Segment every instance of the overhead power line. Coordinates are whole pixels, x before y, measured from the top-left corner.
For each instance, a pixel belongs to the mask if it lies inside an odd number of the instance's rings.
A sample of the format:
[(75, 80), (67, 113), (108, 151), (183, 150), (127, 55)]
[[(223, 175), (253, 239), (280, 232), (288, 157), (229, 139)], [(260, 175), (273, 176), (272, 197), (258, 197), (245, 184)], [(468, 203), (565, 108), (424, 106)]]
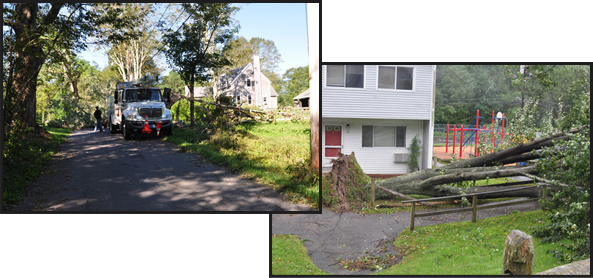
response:
[[(186, 19), (179, 27), (175, 32), (176, 33), (189, 19), (192, 15), (192, 13), (190, 13), (190, 14)], [(150, 58), (152, 59), (157, 55), (164, 49), (165, 45), (164, 45), (159, 48), (159, 50)], [(193, 10), (194, 14), (195, 13), (197, 6), (195, 6)], [(174, 25), (173, 23), (170, 28), (167, 31), (167, 32), (171, 30), (171, 29)], [(182, 13), (180, 13), (180, 14), (176, 20), (182, 15)]]

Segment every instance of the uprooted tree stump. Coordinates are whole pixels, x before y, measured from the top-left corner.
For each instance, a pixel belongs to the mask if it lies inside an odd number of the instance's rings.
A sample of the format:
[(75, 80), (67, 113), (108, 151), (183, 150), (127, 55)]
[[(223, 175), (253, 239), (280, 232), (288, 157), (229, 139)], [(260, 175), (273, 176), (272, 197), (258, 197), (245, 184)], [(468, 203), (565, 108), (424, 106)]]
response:
[(370, 178), (362, 170), (357, 161), (354, 153), (347, 155), (340, 153), (337, 159), (333, 160), (332, 170), (323, 176), (322, 190), (323, 194), (323, 206), (336, 211), (348, 211), (355, 207), (361, 207), (363, 203), (369, 199), (368, 186), (364, 187), (370, 182)]
[(532, 275), (534, 256), (534, 246), (533, 237), (519, 230), (513, 230), (506, 238), (503, 256), (503, 274), (508, 275)]

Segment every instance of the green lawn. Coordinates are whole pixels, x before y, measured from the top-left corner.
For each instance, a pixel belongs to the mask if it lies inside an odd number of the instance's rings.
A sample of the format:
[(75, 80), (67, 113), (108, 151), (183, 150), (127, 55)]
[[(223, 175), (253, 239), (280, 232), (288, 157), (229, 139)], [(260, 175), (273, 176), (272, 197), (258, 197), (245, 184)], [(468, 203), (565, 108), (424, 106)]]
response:
[(286, 234), (272, 236), (272, 275), (318, 275), (327, 274), (327, 273), (319, 269), (311, 260), (308, 255), (307, 250), (303, 243), (298, 236)]
[[(502, 258), (506, 236), (515, 229), (531, 234), (533, 227), (547, 224), (542, 210), (532, 212), (514, 213), (509, 215), (479, 220), (475, 223), (467, 221), (416, 228), (413, 233), (407, 228), (399, 235), (394, 244), (399, 251), (406, 254), (402, 262), (378, 274), (401, 275), (501, 275), (502, 269)], [(564, 264), (559, 260), (546, 251), (559, 247), (559, 243), (542, 243), (540, 239), (534, 237), (535, 258), (533, 269), (534, 274)]]
[[(407, 228), (395, 239), (394, 246), (405, 256), (400, 263), (374, 274), (381, 275), (501, 275), (502, 269), (502, 256), (506, 237), (512, 230), (519, 229), (531, 235), (533, 227), (547, 224), (543, 212), (539, 210), (534, 212), (514, 213), (509, 215), (478, 220), (475, 224), (469, 221), (443, 224), (416, 228), (413, 233)], [(286, 275), (309, 274), (314, 268), (308, 264), (310, 260), (305, 247), (296, 236), (285, 235), (274, 235), (272, 249), (272, 275)], [(542, 243), (540, 239), (534, 237), (535, 257), (533, 273), (540, 272), (564, 264), (547, 251), (560, 248), (559, 243)]]
[(319, 184), (316, 175), (312, 175), (308, 169), (308, 159), (310, 155), (310, 124), (287, 122), (267, 123), (254, 123), (244, 124), (236, 128), (236, 132), (222, 132), (207, 139), (205, 135), (200, 135), (201, 129), (175, 128), (174, 135), (164, 139), (178, 145), (185, 151), (198, 153), (213, 163), (226, 167), (258, 182), (278, 190), (294, 202), (305, 203), (317, 207), (319, 200)]

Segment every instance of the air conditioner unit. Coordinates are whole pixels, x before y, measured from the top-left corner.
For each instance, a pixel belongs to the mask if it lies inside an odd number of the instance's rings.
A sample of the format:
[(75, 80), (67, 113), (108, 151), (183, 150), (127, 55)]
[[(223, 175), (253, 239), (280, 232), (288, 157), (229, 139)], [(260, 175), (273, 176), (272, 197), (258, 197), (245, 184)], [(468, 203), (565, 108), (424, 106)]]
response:
[(409, 154), (407, 153), (394, 153), (394, 163), (407, 163), (409, 160)]

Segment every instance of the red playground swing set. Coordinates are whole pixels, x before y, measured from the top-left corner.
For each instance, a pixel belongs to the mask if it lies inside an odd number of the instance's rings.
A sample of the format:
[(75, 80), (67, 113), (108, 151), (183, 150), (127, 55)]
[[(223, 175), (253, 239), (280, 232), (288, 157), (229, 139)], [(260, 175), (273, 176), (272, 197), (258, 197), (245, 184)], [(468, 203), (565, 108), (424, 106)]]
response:
[[(480, 139), (480, 132), (491, 132), (491, 142), (495, 148), (497, 144), (497, 139), (494, 135), (495, 133), (501, 137), (501, 143), (504, 138), (505, 121), (506, 119), (505, 114), (500, 112), (495, 116), (494, 109), (492, 112), (492, 127), (495, 127), (495, 119), (496, 121), (496, 130), (492, 129), (486, 129), (486, 125), (484, 123), (484, 118), (479, 116), (479, 110), (477, 110), (475, 128), (464, 128), (463, 124), (459, 129), (455, 124), (452, 129), (447, 123), (446, 142), (446, 151), (448, 154), (449, 144), (449, 133), (451, 129), (453, 131), (453, 137), (452, 152), (455, 156), (456, 140), (456, 132), (460, 131), (459, 142), (459, 157), (461, 160), (462, 156), (463, 148), (469, 146), (470, 148), (470, 153), (473, 149), (473, 155), (478, 156), (480, 155), (477, 146)], [(463, 138), (464, 132), (470, 132), (470, 135), (464, 143)], [(485, 143), (485, 138), (482, 133), (482, 143)], [(479, 121), (482, 118), (482, 125), (480, 128)], [(510, 131), (505, 135), (511, 135)], [(502, 123), (500, 128), (498, 122)]]

